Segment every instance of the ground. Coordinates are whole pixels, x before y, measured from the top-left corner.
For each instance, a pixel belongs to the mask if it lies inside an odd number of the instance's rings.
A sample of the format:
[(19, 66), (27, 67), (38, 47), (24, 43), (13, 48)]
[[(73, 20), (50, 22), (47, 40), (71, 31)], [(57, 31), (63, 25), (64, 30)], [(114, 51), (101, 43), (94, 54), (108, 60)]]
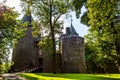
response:
[(4, 74), (0, 74), (0, 80), (28, 80), (26, 79), (23, 77), (22, 78), (19, 74), (21, 73), (15, 73), (13, 74), (8, 73)]
[[(70, 73), (66, 74), (67, 73), (63, 74), (59, 74), (45, 73), (16, 73), (12, 74), (2, 74), (2, 77), (0, 74), (0, 80), (120, 80), (120, 74), (68, 74)], [(20, 77), (21, 76), (23, 77)]]
[(120, 80), (120, 74), (59, 74), (45, 73), (24, 73), (21, 75), (29, 80)]

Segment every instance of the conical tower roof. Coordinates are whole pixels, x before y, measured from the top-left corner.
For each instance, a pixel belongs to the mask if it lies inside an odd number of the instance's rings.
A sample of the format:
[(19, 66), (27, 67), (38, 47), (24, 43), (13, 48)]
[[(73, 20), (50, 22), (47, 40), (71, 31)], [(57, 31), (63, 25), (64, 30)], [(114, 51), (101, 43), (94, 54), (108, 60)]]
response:
[(28, 22), (28, 27), (31, 27), (32, 26), (31, 23), (33, 19), (31, 15), (30, 5), (28, 1), (28, 8), (25, 13), (25, 14), (22, 19), (22, 23), (27, 22)]
[(33, 19), (31, 15), (31, 14), (27, 15), (24, 15), (22, 19), (22, 23), (28, 22), (28, 27), (31, 27), (33, 25), (31, 23)]
[(22, 23), (27, 22), (31, 23), (31, 22), (33, 19), (31, 15), (24, 15), (22, 19)]
[(72, 21), (71, 19), (71, 21), (70, 32), (70, 36), (73, 36), (78, 35), (78, 34), (73, 26)]

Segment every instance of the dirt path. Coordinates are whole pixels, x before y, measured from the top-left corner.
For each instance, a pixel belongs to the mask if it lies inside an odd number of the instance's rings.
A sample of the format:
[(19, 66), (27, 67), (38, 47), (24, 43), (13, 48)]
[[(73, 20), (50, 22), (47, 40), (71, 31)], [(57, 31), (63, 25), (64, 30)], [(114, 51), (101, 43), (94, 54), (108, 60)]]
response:
[(0, 80), (28, 80), (22, 77), (18, 76), (18, 73), (13, 73), (15, 74), (4, 74), (0, 75)]

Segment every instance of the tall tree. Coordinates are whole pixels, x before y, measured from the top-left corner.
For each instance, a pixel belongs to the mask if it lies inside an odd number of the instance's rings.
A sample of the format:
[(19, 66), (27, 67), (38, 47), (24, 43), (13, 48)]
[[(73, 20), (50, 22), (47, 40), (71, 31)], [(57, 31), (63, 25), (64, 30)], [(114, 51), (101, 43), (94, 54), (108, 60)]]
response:
[(18, 13), (13, 10), (14, 9), (7, 6), (3, 4), (5, 3), (0, 3), (0, 65), (8, 59), (9, 59), (9, 56), (8, 56), (10, 52), (10, 47), (11, 49), (16, 42), (16, 38), (17, 40), (21, 35), (22, 37), (22, 32), (23, 28), (22, 30), (18, 30), (21, 28), (19, 23), (21, 22), (18, 20), (17, 21)]
[[(31, 6), (33, 10), (31, 11), (34, 11), (35, 16), (37, 16), (37, 20), (39, 20), (39, 23), (40, 21), (42, 27), (46, 28), (48, 31), (47, 30), (46, 34), (49, 35), (49, 39), (51, 39), (52, 44), (52, 48), (53, 64), (53, 73), (56, 73), (56, 69), (57, 71), (56, 66), (57, 66), (56, 59), (56, 40), (55, 35), (56, 31), (58, 34), (58, 29), (60, 29), (61, 25), (61, 24), (60, 20), (59, 20), (62, 15), (68, 12), (68, 8), (70, 8), (71, 4), (70, 6), (69, 0), (36, 0), (38, 1), (34, 0), (30, 0), (32, 1), (29, 3), (33, 4)], [(22, 0), (23, 2), (27, 2), (27, 0)]]
[[(95, 35), (97, 36), (92, 38), (94, 38), (92, 41), (96, 47), (100, 50), (96, 53), (99, 58), (99, 66), (104, 69), (105, 72), (115, 72), (119, 71), (119, 53), (120, 51), (118, 50), (119, 46), (119, 41), (120, 37), (119, 32), (118, 34), (120, 28), (118, 27), (119, 25), (119, 21), (116, 20), (118, 20), (116, 15), (118, 14), (117, 11), (118, 13), (117, 7), (118, 7), (117, 3), (118, 5), (118, 0), (105, 0), (107, 1), (99, 0), (100, 1), (96, 0), (89, 0), (87, 1), (88, 13), (89, 23), (90, 27), (89, 32), (92, 36), (96, 36)], [(112, 67), (108, 66), (111, 64)], [(114, 68), (114, 70), (110, 70), (113, 68)], [(101, 63), (100, 61), (101, 59)]]

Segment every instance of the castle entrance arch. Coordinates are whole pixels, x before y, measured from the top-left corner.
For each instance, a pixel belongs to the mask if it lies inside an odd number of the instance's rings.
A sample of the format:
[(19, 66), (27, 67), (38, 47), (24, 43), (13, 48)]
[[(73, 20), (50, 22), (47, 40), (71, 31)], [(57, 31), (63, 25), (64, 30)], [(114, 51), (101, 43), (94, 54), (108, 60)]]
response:
[(41, 72), (43, 72), (43, 59), (42, 58), (38, 58), (39, 70)]

